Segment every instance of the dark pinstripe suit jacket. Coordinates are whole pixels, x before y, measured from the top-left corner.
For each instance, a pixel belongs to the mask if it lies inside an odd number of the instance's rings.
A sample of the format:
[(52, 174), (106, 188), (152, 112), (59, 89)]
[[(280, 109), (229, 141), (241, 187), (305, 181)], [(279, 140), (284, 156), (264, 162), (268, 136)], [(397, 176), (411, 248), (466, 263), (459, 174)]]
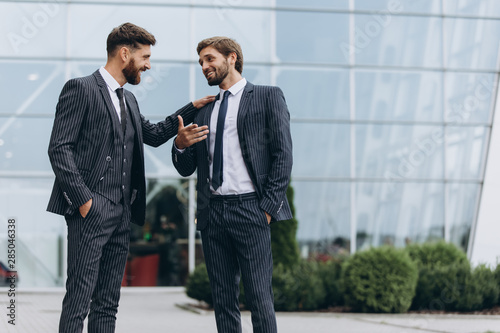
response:
[[(60, 215), (73, 213), (93, 196), (93, 190), (101, 178), (106, 172), (114, 155), (114, 141), (117, 134), (113, 129), (113, 117), (118, 117), (106, 84), (98, 70), (91, 75), (70, 80), (66, 83), (59, 97), (48, 152), (53, 170), (56, 177), (47, 210)], [(132, 122), (136, 132), (131, 180), (133, 197), (132, 208), (132, 222), (143, 226), (145, 217), (145, 179), (143, 143), (156, 147), (164, 143), (169, 139), (177, 134), (178, 124), (177, 114), (181, 115), (186, 123), (191, 123), (197, 110), (191, 102), (187, 105), (157, 124), (152, 124), (140, 114), (138, 103), (131, 92), (124, 90), (126, 102), (132, 116)]]
[[(254, 85), (248, 82), (244, 89), (240, 103), (237, 122), (239, 140), (244, 161), (260, 201), (260, 207), (271, 215), (273, 221), (289, 220), (292, 216), (286, 196), (286, 190), (289, 183), (293, 161), (292, 156), (292, 143), (290, 131), (290, 118), (284, 96), (280, 88), (276, 87)], [(173, 147), (172, 154), (174, 165), (182, 176), (189, 176), (197, 169), (198, 180), (197, 185), (197, 229), (202, 230), (207, 225), (210, 193), (209, 172), (208, 138), (188, 148), (181, 154)], [(200, 126), (209, 124), (215, 101), (202, 108), (193, 121)]]

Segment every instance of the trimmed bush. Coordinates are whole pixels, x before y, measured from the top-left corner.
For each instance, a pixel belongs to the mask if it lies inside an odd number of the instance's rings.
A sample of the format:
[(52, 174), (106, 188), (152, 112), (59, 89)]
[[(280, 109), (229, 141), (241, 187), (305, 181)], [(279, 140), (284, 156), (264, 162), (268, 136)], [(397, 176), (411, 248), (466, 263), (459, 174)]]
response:
[(343, 299), (342, 294), (340, 290), (340, 283), (341, 269), (342, 265), (341, 261), (333, 260), (325, 262), (320, 262), (318, 266), (318, 274), (323, 284), (325, 291), (325, 296), (323, 304), (322, 303), (321, 308), (327, 308), (333, 306), (338, 306), (343, 304)]
[(422, 279), (419, 283), (420, 291), (418, 288), (414, 303), (417, 309), (421, 310), (425, 309), (451, 311), (475, 311), (493, 307), (498, 300), (498, 287), (496, 283), (494, 274), (488, 267), (481, 265), (472, 271), (468, 262), (461, 262), (440, 267), (429, 268), (423, 267), (420, 275)]
[(416, 264), (412, 261), (404, 250), (386, 246), (378, 248), (372, 248), (368, 250), (356, 253), (352, 256), (344, 263), (342, 273), (342, 288), (346, 305), (351, 306), (354, 311), (382, 313), (401, 313), (407, 311), (415, 294), (418, 272)]
[(195, 269), (192, 274), (189, 275), (186, 286), (186, 292), (187, 296), (206, 303), (211, 306), (213, 306), (212, 294), (210, 287), (208, 273), (205, 264), (199, 264)]
[(499, 289), (499, 292), (498, 303), (500, 306), (500, 263), (498, 263), (494, 273), (496, 282)]
[(460, 249), (453, 244), (442, 241), (437, 242), (418, 244), (411, 244), (406, 247), (409, 255), (417, 264), (419, 268), (425, 267), (430, 268), (446, 266), (452, 264), (469, 262), (468, 261), (466, 254)]
[[(489, 267), (485, 265), (480, 265), (473, 270), (471, 282), (477, 284), (477, 291), (482, 297), (481, 303), (479, 309), (488, 309), (493, 307), (497, 304), (499, 297), (500, 287), (496, 279), (495, 273)], [(473, 293), (476, 290), (472, 290)]]
[[(439, 242), (419, 244), (411, 244), (406, 249), (410, 256), (417, 264), (419, 268), (419, 276), (415, 296), (412, 302), (411, 309), (418, 310), (445, 310), (452, 311), (471, 306), (477, 302), (471, 297), (467, 300), (462, 300), (463, 304), (459, 304), (460, 297), (465, 296), (465, 289), (467, 281), (470, 279), (470, 265), (465, 253), (453, 244), (441, 241)], [(472, 284), (469, 288), (473, 288)]]
[(324, 304), (325, 290), (322, 282), (318, 275), (318, 263), (301, 260), (298, 265), (291, 268), (286, 268), (281, 264), (276, 267), (273, 272), (273, 289), (275, 301), (275, 311), (281, 311), (314, 310), (319, 308)]

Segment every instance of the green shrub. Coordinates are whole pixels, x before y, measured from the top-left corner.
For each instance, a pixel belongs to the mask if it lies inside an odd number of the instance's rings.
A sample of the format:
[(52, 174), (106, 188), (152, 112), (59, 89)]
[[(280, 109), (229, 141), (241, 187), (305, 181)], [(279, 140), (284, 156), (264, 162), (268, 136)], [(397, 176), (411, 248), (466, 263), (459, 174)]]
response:
[[(411, 309), (418, 310), (428, 309), (435, 310), (446, 310), (455, 309), (458, 305), (458, 300), (457, 296), (465, 287), (466, 274), (470, 274), (470, 266), (466, 254), (460, 249), (453, 244), (440, 241), (431, 243), (417, 244), (412, 244), (407, 246), (406, 250), (411, 258), (416, 262), (419, 269), (419, 274), (415, 296), (412, 302)], [(459, 276), (453, 276), (454, 273), (459, 274)]]
[(477, 291), (482, 297), (481, 303), (479, 309), (488, 309), (493, 307), (497, 304), (499, 296), (500, 288), (499, 284), (497, 282), (495, 274), (490, 268), (485, 265), (480, 265), (473, 270), (471, 282), (477, 284)]
[(479, 292), (477, 283), (473, 281), (469, 262), (458, 262), (460, 263), (451, 264), (434, 268), (422, 267), (415, 297), (412, 305), (415, 309), (422, 310), (426, 309), (433, 310), (456, 311), (469, 311), (481, 308), (482, 296)]
[(496, 282), (499, 289), (498, 305), (499, 304), (500, 306), (500, 263), (498, 263), (496, 268), (494, 272)]
[(190, 297), (200, 301), (204, 301), (211, 306), (213, 306), (212, 294), (211, 291), (208, 274), (205, 264), (199, 264), (195, 269), (189, 276), (187, 281), (186, 288), (186, 294)]
[(323, 284), (325, 291), (325, 296), (323, 304), (322, 303), (321, 308), (329, 308), (327, 307), (342, 305), (343, 303), (342, 293), (340, 291), (340, 282), (341, 268), (342, 264), (341, 261), (335, 260), (331, 260), (326, 262), (320, 262), (318, 266), (318, 274)]
[(406, 247), (409, 255), (417, 264), (419, 268), (425, 267), (429, 268), (446, 266), (451, 264), (468, 262), (466, 254), (452, 243), (447, 243), (443, 241), (419, 244), (411, 244)]
[(318, 263), (301, 260), (299, 263), (291, 268), (286, 268), (281, 264), (276, 267), (273, 272), (273, 289), (275, 301), (275, 311), (281, 311), (314, 310), (319, 308), (324, 304), (325, 290), (322, 282), (318, 275)]
[(418, 272), (416, 264), (412, 261), (404, 250), (386, 246), (355, 253), (344, 263), (342, 273), (342, 288), (346, 305), (351, 306), (354, 311), (385, 313), (401, 313), (407, 311), (411, 304), (415, 291), (417, 280)]

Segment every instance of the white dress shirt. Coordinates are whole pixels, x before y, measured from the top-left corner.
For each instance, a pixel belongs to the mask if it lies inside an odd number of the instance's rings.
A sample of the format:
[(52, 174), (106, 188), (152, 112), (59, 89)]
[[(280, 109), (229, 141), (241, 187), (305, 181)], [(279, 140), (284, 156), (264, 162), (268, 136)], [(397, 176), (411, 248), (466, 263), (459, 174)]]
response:
[[(110, 96), (114, 106), (117, 113), (118, 118), (121, 123), (121, 113), (118, 96), (115, 90), (121, 87), (119, 84), (109, 72), (102, 66), (101, 68), (100, 66), (99, 72), (103, 78), (107, 85)], [(127, 108), (125, 100), (124, 101), (125, 108), (127, 111)]]
[[(228, 195), (241, 194), (255, 192), (255, 189), (250, 177), (243, 158), (238, 135), (237, 121), (240, 102), (244, 88), (247, 82), (245, 78), (243, 78), (227, 90), (231, 91), (228, 97), (228, 107), (224, 126), (223, 143), (223, 180), (222, 184), (215, 192), (211, 185), (212, 193), (218, 195)], [(224, 94), (224, 90), (220, 89), (220, 97), (215, 103), (212, 113), (210, 123), (209, 146), (209, 153), (210, 157), (209, 168), (210, 181), (211, 181), (213, 172), (213, 158), (218, 117), (220, 105)]]

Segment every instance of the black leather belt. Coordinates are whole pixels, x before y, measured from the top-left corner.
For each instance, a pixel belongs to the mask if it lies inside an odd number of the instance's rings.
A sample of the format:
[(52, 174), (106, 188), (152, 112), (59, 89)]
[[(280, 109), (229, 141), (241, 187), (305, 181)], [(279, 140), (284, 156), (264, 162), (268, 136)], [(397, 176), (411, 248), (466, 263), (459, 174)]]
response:
[(210, 200), (217, 201), (223, 201), (232, 202), (250, 200), (257, 199), (257, 196), (255, 192), (251, 192), (253, 193), (249, 193), (234, 195), (211, 195)]

